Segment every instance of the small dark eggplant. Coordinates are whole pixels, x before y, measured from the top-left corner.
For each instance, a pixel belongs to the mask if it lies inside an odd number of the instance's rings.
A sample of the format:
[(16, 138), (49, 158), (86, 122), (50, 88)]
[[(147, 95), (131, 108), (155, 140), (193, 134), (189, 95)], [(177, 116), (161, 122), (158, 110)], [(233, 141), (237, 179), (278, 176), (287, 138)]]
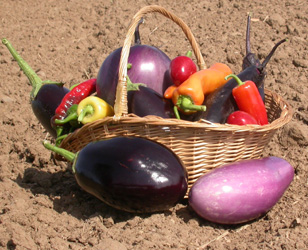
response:
[(63, 88), (63, 83), (59, 83), (50, 81), (42, 81), (32, 68), (26, 63), (13, 47), (7, 39), (3, 39), (2, 42), (8, 49), (22, 70), (28, 78), (32, 86), (32, 89), (30, 97), (32, 109), (34, 114), (39, 121), (46, 130), (56, 139), (56, 131), (52, 127), (50, 121), (52, 116), (54, 116), (56, 108), (58, 107), (66, 93), (70, 90), (64, 87)]
[(172, 151), (166, 147), (156, 142), (144, 138), (136, 137), (118, 137), (89, 143), (76, 154), (44, 142), (45, 147), (61, 155), (73, 163), (72, 168), (77, 182), (82, 189), (96, 197), (112, 207), (124, 211), (136, 213), (149, 213), (167, 210), (183, 199), (187, 191), (188, 186), (187, 181), (187, 172), (178, 156)]
[[(237, 86), (237, 82), (233, 79), (231, 79), (224, 85), (216, 90), (205, 98), (203, 105), (207, 106), (206, 107), (206, 111), (202, 112), (198, 112), (194, 115), (193, 119), (194, 121), (204, 119), (214, 123), (219, 123), (224, 124), (231, 113), (238, 109), (235, 101), (232, 95), (232, 89)], [(266, 66), (269, 61), (280, 44), (288, 40), (287, 39), (283, 39), (276, 44), (268, 55), (262, 63), (257, 59), (250, 49), (250, 20), (251, 18), (249, 14), (247, 23), (246, 46), (246, 55), (243, 61), (243, 71), (237, 75), (242, 81), (250, 80), (254, 82), (258, 88), (258, 89), (264, 102), (264, 80), (266, 76)]]
[(153, 115), (158, 116), (164, 118), (176, 118), (173, 109), (173, 105), (170, 99), (166, 99), (154, 90), (150, 88), (142, 86), (139, 86), (139, 90), (128, 91), (128, 112), (133, 113), (141, 117), (149, 115)]

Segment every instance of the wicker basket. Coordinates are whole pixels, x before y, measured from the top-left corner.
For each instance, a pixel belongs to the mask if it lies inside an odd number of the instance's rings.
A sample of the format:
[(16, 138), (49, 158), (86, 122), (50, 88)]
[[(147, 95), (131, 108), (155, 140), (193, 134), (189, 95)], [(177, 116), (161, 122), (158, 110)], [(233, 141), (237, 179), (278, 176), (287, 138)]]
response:
[(61, 143), (61, 147), (76, 153), (90, 142), (120, 136), (136, 136), (148, 138), (163, 144), (170, 148), (181, 158), (188, 172), (188, 191), (194, 182), (201, 176), (212, 169), (227, 163), (233, 162), (244, 159), (259, 158), (264, 148), (269, 142), (276, 131), (291, 120), (292, 116), (291, 107), (278, 95), (268, 90), (265, 90), (265, 100), (268, 117), (270, 124), (262, 126), (251, 125), (245, 126), (212, 123), (204, 120), (197, 122), (193, 122), (175, 119), (165, 119), (155, 116), (139, 117), (132, 114), (128, 114), (127, 107), (127, 93), (126, 86), (127, 64), (131, 43), (136, 26), (142, 17), (148, 13), (157, 12), (170, 19), (180, 26), (185, 34), (191, 45), (197, 61), (199, 69), (205, 68), (205, 64), (195, 39), (187, 25), (178, 17), (159, 6), (148, 6), (143, 8), (134, 16), (126, 36), (123, 47), (120, 61), (119, 74), (115, 104), (114, 108), (115, 112), (115, 117), (108, 117), (85, 125), (71, 134)]

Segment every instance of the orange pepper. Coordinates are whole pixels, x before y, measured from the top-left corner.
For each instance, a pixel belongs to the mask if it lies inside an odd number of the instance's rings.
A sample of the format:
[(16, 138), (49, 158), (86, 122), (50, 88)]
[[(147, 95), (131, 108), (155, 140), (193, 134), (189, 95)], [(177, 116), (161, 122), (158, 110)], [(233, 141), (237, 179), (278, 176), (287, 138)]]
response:
[(167, 99), (172, 99), (173, 103), (175, 106), (175, 112), (177, 112), (176, 108), (177, 109), (186, 114), (189, 114), (200, 110), (205, 111), (206, 107), (202, 105), (204, 100), (205, 96), (211, 93), (226, 83), (225, 77), (233, 72), (226, 64), (220, 63), (214, 63), (210, 68), (201, 70), (193, 74), (185, 81), (181, 85), (177, 87), (173, 85), (171, 86), (165, 91), (164, 96)]

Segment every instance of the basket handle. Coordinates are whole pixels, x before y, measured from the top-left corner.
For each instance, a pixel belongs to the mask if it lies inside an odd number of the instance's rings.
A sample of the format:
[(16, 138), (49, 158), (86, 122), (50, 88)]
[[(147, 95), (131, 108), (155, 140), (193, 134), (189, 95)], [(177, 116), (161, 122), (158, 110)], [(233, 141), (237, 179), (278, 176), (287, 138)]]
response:
[(116, 96), (114, 108), (115, 113), (114, 118), (115, 120), (119, 120), (122, 115), (126, 115), (128, 113), (127, 106), (127, 83), (126, 85), (127, 69), (128, 59), (131, 45), (137, 25), (144, 15), (151, 13), (157, 12), (170, 19), (178, 25), (179, 25), (186, 36), (192, 47), (192, 49), (196, 58), (199, 69), (205, 69), (206, 67), (204, 60), (194, 36), (188, 26), (184, 22), (184, 21), (172, 13), (168, 11), (164, 8), (160, 6), (155, 5), (152, 5), (141, 8), (135, 15), (130, 25), (122, 48), (119, 67), (119, 77), (117, 85)]

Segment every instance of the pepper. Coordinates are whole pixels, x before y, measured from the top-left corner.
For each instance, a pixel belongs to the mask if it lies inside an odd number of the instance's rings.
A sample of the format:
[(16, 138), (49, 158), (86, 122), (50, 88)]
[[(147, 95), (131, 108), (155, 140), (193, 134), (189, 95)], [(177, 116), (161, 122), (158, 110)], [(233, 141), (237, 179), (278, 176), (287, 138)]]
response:
[(226, 76), (232, 73), (232, 71), (226, 64), (220, 63), (214, 63), (210, 68), (201, 70), (193, 74), (185, 81), (178, 87), (172, 86), (166, 89), (164, 96), (167, 99), (172, 99), (173, 103), (175, 106), (175, 111), (178, 117), (178, 110), (186, 114), (190, 114), (199, 111), (205, 111), (206, 107), (202, 104), (206, 95), (207, 95), (226, 83), (225, 76)]
[(51, 122), (52, 126), (56, 129), (57, 133), (57, 137), (61, 135), (63, 131), (63, 126), (55, 124), (55, 120), (62, 120), (67, 116), (67, 112), (70, 107), (74, 104), (79, 104), (83, 99), (96, 92), (96, 80), (97, 79), (93, 78), (79, 84), (75, 86), (63, 97), (62, 101), (55, 111), (55, 115), (51, 118)]
[(239, 110), (247, 112), (249, 114), (255, 118), (258, 123), (258, 124), (263, 125), (268, 124), (267, 112), (263, 101), (259, 91), (254, 82), (249, 80), (244, 82), (241, 81), (239, 77), (233, 74), (229, 74), (225, 79), (234, 78), (238, 84), (238, 86), (232, 89), (232, 94), (234, 98), (239, 109)]
[(72, 128), (74, 128), (79, 127), (78, 120), (78, 116), (77, 112), (78, 104), (74, 104), (68, 109), (67, 114), (67, 116), (63, 119), (55, 119), (54, 123), (57, 125), (64, 125), (68, 123), (70, 124)]
[(112, 107), (106, 102), (102, 99), (96, 96), (89, 96), (80, 102), (77, 109), (78, 121), (84, 124), (95, 121), (96, 120), (101, 119), (105, 117), (114, 115), (114, 111)]

